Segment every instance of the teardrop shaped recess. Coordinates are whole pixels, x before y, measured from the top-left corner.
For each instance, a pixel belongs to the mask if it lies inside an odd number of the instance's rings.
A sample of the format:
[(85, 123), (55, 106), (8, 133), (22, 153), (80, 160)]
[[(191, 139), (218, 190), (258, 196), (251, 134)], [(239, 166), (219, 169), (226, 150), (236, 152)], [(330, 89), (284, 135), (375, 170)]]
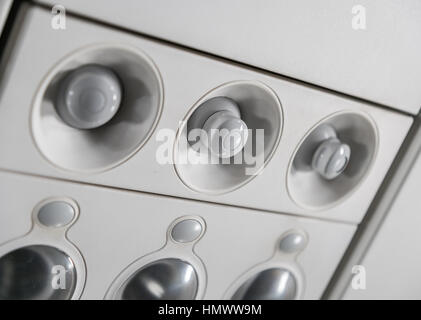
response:
[(0, 300), (62, 300), (71, 299), (75, 289), (77, 277), (76, 276), (76, 270), (73, 261), (63, 252), (53, 247), (42, 245), (34, 245), (17, 249), (7, 254), (0, 258)]
[(248, 280), (242, 285), (241, 285), (232, 298), (234, 300), (291, 300), (295, 299), (297, 292), (297, 284), (294, 275), (288, 270), (281, 268), (270, 268), (272, 269), (267, 269), (260, 272)]
[(120, 290), (120, 297), (124, 300), (156, 300), (160, 299), (181, 300), (190, 300), (196, 297), (198, 286), (198, 278), (195, 269), (188, 263), (178, 259), (169, 258), (156, 261), (149, 264), (142, 268), (126, 281)]

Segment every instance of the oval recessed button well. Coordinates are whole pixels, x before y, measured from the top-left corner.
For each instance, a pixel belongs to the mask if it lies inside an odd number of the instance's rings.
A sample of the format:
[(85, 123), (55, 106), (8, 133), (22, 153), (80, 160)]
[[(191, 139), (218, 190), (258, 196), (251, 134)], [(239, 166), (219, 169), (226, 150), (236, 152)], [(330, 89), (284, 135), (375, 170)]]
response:
[(62, 201), (53, 201), (55, 202), (50, 202), (41, 207), (38, 212), (38, 218), (39, 222), (45, 226), (50, 227), (62, 227), (68, 224), (73, 220), (75, 215), (75, 211), (73, 207), (69, 203)]
[(174, 240), (178, 242), (183, 243), (191, 242), (197, 239), (200, 235), (202, 231), (202, 226), (197, 220), (191, 219), (187, 219), (177, 223), (173, 228), (171, 232), (171, 235)]

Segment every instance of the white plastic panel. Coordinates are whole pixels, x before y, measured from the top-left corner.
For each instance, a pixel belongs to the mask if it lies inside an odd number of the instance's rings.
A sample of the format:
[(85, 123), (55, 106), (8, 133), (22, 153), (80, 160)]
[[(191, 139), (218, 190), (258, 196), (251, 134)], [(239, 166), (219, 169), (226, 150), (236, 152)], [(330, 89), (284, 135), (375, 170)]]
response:
[(5, 23), (9, 12), (12, 4), (12, 0), (1, 0), (0, 3), (0, 34), (1, 34)]
[[(411, 117), (301, 85), (287, 80), (251, 70), (172, 47), (69, 17), (66, 30), (53, 30), (50, 26), (50, 12), (40, 8), (31, 8), (23, 21), (10, 58), (6, 63), (0, 90), (0, 168), (123, 188), (254, 208), (358, 223), (364, 215), (406, 134), (412, 122)], [(142, 50), (153, 60), (161, 75), (164, 89), (164, 102), (163, 111), (155, 131), (142, 149), (124, 163), (110, 170), (93, 174), (86, 174), (64, 171), (47, 161), (35, 145), (31, 131), (31, 112), (37, 90), (49, 71), (66, 56), (78, 49), (97, 43), (105, 43), (131, 45)], [(238, 80), (260, 81), (272, 89), (279, 98), (283, 109), (283, 130), (279, 145), (264, 171), (239, 189), (222, 195), (204, 195), (187, 188), (178, 177), (172, 165), (160, 165), (156, 159), (156, 152), (163, 142), (157, 141), (157, 132), (163, 129), (177, 130), (180, 122), (199, 99), (212, 89), (225, 83)], [(293, 201), (287, 192), (287, 171), (292, 156), (303, 137), (319, 122), (337, 112), (342, 111), (361, 113), (374, 120), (378, 141), (375, 158), (370, 168), (356, 188), (337, 204), (322, 210), (312, 210), (302, 207)], [(88, 154), (87, 150), (81, 149), (79, 154)], [(49, 134), (54, 137), (54, 131)]]
[(355, 290), (349, 287), (344, 296), (345, 299), (421, 299), (421, 250), (420, 245), (421, 237), (419, 231), (421, 227), (420, 203), (421, 157), (418, 155), (418, 159), (411, 170), (386, 218), (361, 263), (366, 268), (366, 290)]
[[(57, 196), (73, 199), (77, 202), (80, 210), (79, 218), (68, 232), (68, 238), (80, 251), (85, 261), (87, 270), (87, 282), (81, 299), (102, 299), (115, 277), (132, 262), (163, 247), (165, 243), (167, 230), (173, 221), (182, 216), (201, 216), (206, 224), (206, 230), (203, 236), (198, 242), (194, 250), (205, 266), (207, 277), (207, 284), (204, 299), (222, 299), (231, 284), (245, 272), (259, 263), (266, 261), (273, 255), (276, 243), (283, 234), (291, 229), (304, 231), (308, 238), (308, 244), (298, 256), (297, 261), (304, 276), (303, 299), (316, 299), (320, 297), (350, 240), (355, 229), (353, 225), (320, 221), (312, 219), (265, 213), (257, 211), (170, 198), (82, 185), (2, 172), (0, 178), (0, 244), (23, 235), (29, 231), (32, 210), (43, 199)], [(178, 253), (168, 248), (167, 255)]]
[[(419, 87), (419, 75), (421, 71), (421, 43), (421, 2), (417, 0), (324, 0), (320, 1), (302, 0), (243, 0), (227, 1), (223, 0), (209, 1), (183, 0), (174, 1), (160, 0), (127, 0), (123, 2), (116, 0), (64, 0), (60, 2), (68, 10), (185, 45), (279, 73), (416, 114), (421, 106), (421, 91)], [(366, 30), (356, 30), (352, 29), (352, 8), (357, 5), (365, 6), (366, 13)], [(56, 4), (50, 0), (38, 0), (45, 3)]]

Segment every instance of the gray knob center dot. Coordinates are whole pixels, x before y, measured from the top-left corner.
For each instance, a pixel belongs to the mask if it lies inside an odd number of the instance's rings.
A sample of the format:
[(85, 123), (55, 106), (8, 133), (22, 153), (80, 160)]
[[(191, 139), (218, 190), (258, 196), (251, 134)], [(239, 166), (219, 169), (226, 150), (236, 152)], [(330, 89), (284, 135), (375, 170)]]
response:
[(194, 241), (199, 238), (202, 232), (202, 226), (197, 220), (191, 219), (187, 219), (177, 223), (172, 229), (171, 232), (171, 236), (176, 242), (185, 243)]
[(39, 222), (43, 225), (47, 227), (52, 227), (59, 228), (67, 225), (74, 219), (75, 215), (75, 210), (69, 203), (62, 201), (55, 201), (53, 202), (49, 202), (39, 209), (37, 217)]
[(79, 104), (80, 104), (82, 110), (87, 110), (87, 113), (94, 114), (100, 112), (105, 108), (106, 102), (106, 98), (103, 92), (102, 91), (95, 88), (88, 88), (82, 92), (80, 96)]

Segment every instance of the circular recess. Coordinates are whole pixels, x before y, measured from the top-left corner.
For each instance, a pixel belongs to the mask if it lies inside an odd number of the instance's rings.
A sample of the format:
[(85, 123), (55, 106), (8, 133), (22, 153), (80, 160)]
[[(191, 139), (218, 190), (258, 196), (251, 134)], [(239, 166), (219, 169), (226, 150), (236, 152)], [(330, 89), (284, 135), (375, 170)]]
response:
[[(78, 50), (62, 60), (47, 74), (35, 96), (31, 117), (32, 134), (36, 145), (45, 158), (59, 168), (72, 171), (87, 173), (107, 170), (125, 161), (140, 149), (153, 132), (162, 111), (163, 95), (162, 83), (158, 70), (150, 59), (138, 49), (130, 46), (100, 44)], [(89, 77), (90, 88), (80, 87), (83, 71), (85, 77)], [(67, 94), (64, 105), (62, 96), (69, 92), (69, 88), (74, 90)], [(63, 116), (62, 110), (67, 108), (71, 112)], [(72, 99), (76, 93), (80, 93), (79, 99)], [(88, 67), (89, 75), (85, 75)], [(75, 102), (80, 105), (74, 107)], [(86, 108), (88, 103), (91, 109)], [(86, 78), (82, 77), (84, 84)]]
[(167, 258), (156, 261), (146, 265), (136, 272), (127, 280), (123, 284), (116, 294), (116, 299), (129, 300), (188, 300), (195, 299), (198, 288), (198, 278), (195, 270), (192, 265), (182, 260), (171, 258)]
[(31, 246), (23, 247), (10, 252), (0, 258), (0, 300), (62, 300), (71, 299), (75, 290), (77, 278), (74, 263), (68, 255), (54, 247), (42, 245), (33, 245)]
[[(302, 140), (293, 155), (288, 168), (287, 183), (288, 191), (292, 199), (299, 205), (309, 209), (318, 210), (335, 205), (349, 195), (367, 175), (376, 155), (378, 146), (378, 136), (376, 126), (370, 117), (363, 113), (346, 111), (334, 114), (323, 120), (310, 130)], [(332, 170), (339, 167), (337, 174), (324, 172), (325, 168)], [(323, 164), (321, 170), (315, 164), (315, 158), (320, 158), (319, 163)], [(327, 140), (331, 145), (335, 144), (335, 149), (328, 145)], [(329, 157), (329, 162), (322, 157)], [(347, 152), (340, 152), (342, 149)]]
[(231, 300), (292, 300), (296, 298), (297, 294), (297, 282), (293, 274), (289, 271), (283, 268), (271, 268), (259, 272), (243, 283), (237, 290)]
[[(186, 116), (178, 132), (174, 147), (174, 160), (176, 172), (185, 185), (198, 192), (209, 194), (219, 194), (232, 191), (247, 183), (261, 171), (271, 158), (280, 140), (283, 122), (282, 106), (274, 91), (262, 83), (254, 81), (237, 81), (224, 84), (214, 89), (201, 98), (192, 108)], [(207, 129), (207, 125), (199, 126), (192, 124), (206, 123), (205, 118), (211, 118), (213, 124), (219, 122), (211, 116), (218, 113), (222, 114), (226, 111), (231, 113), (230, 118), (240, 113), (235, 127), (240, 129), (237, 133), (246, 128), (248, 134), (234, 135), (229, 136), (235, 145), (231, 151), (234, 156), (228, 157), (221, 153), (217, 156), (209, 148), (203, 147), (197, 148), (197, 141)], [(235, 149), (237, 145), (241, 145), (245, 144), (241, 151)], [(221, 138), (225, 137), (222, 132)]]

